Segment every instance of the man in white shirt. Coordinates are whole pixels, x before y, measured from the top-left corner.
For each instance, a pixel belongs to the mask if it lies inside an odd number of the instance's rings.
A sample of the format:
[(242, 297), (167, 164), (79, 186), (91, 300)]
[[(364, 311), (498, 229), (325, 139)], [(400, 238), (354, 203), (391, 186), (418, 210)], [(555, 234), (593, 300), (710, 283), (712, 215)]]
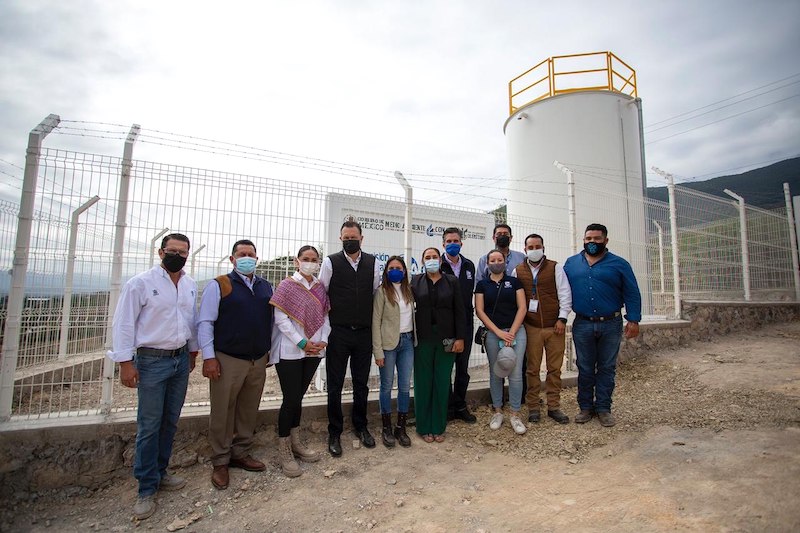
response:
[(137, 429), (134, 474), (139, 483), (137, 501), (133, 508), (134, 518), (141, 520), (150, 517), (156, 510), (155, 494), (159, 490), (179, 490), (186, 484), (186, 480), (167, 472), (178, 421), (187, 391), (189, 374), (193, 369), (198, 347), (196, 332), (196, 283), (182, 269), (189, 254), (190, 242), (185, 235), (174, 233), (164, 237), (159, 250), (161, 264), (128, 280), (123, 289), (113, 319), (113, 350), (107, 356), (120, 365), (120, 379), (124, 386), (138, 389)]
[(525, 291), (528, 308), (524, 324), (527, 333), (526, 364), (527, 392), (525, 397), (529, 412), (528, 422), (540, 422), (540, 410), (539, 401), (541, 382), (539, 374), (544, 350), (546, 354), (547, 377), (545, 384), (548, 416), (561, 424), (569, 423), (569, 417), (560, 410), (561, 370), (565, 348), (565, 333), (567, 318), (572, 309), (572, 299), (570, 285), (562, 265), (545, 257), (543, 239), (539, 234), (529, 234), (525, 240), (526, 261), (517, 266), (514, 273), (522, 283)]

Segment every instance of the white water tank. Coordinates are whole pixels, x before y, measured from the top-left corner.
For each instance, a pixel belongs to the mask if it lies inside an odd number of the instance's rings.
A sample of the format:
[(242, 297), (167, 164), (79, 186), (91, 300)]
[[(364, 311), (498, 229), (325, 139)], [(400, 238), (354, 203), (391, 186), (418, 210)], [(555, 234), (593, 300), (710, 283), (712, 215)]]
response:
[[(581, 249), (584, 230), (589, 223), (601, 223), (609, 228), (609, 250), (631, 261), (646, 301), (647, 286), (646, 209), (644, 202), (645, 178), (640, 106), (641, 102), (636, 93), (635, 72), (619, 74), (624, 68), (615, 65), (616, 56), (608, 52), (549, 58), (509, 84), (510, 114), (504, 125), (509, 157), (509, 184), (507, 194), (508, 221), (534, 219), (546, 226), (569, 228), (567, 175), (553, 164), (555, 159), (571, 170), (575, 183), (575, 234), (572, 241), (554, 243), (543, 234), (546, 245), (562, 250)], [(532, 76), (542, 82), (540, 88), (523, 83), (524, 89), (515, 93), (514, 86), (539, 67), (546, 73)], [(560, 73), (559, 61), (565, 58), (584, 61), (581, 67), (567, 67), (567, 73)], [(589, 68), (595, 59), (608, 66), (607, 70)], [(569, 81), (569, 75), (581, 75), (581, 79)], [(605, 86), (590, 77), (599, 75)]]

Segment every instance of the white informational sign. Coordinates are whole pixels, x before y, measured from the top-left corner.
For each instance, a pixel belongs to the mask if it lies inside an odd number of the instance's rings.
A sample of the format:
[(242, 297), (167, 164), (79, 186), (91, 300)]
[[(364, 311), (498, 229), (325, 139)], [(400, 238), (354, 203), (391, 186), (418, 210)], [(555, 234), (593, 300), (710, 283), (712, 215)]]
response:
[(412, 258), (410, 262), (404, 257), (405, 235), (405, 202), (373, 199), (329, 192), (326, 204), (326, 218), (328, 225), (326, 232), (326, 254), (335, 253), (341, 250), (340, 232), (341, 226), (346, 220), (355, 220), (361, 225), (364, 238), (362, 248), (365, 252), (375, 255), (383, 265), (393, 255), (403, 256), (412, 275), (420, 273), (422, 252), (425, 248), (435, 247), (443, 253), (442, 240), (444, 228), (457, 227), (463, 231), (462, 254), (477, 265), (479, 257), (486, 254), (494, 246), (491, 237), (494, 225), (494, 215), (453, 209), (414, 205), (412, 213)]

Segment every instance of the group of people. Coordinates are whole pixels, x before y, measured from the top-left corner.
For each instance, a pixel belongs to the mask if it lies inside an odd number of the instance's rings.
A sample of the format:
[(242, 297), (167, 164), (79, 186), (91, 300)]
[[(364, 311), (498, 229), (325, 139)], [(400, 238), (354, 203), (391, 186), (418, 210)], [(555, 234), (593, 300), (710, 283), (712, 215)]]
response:
[[(327, 376), (328, 453), (335, 458), (342, 455), (341, 435), (345, 430), (341, 396), (349, 363), (353, 394), (351, 420), (354, 434), (365, 448), (376, 447), (367, 421), (368, 383), (373, 357), (380, 374), (381, 440), (386, 447), (412, 446), (407, 430), (413, 372), (415, 431), (424, 442), (444, 442), (447, 420), (478, 421), (467, 405), (469, 359), (474, 339), (488, 355), (493, 413), (488, 425), (495, 430), (503, 426), (504, 378), (508, 378), (509, 424), (518, 435), (528, 431), (520, 413), (524, 398), (530, 423), (540, 422), (540, 367), (545, 353), (547, 415), (560, 424), (570, 421), (559, 405), (567, 316), (575, 310), (572, 332), (577, 354), (579, 411), (574, 422), (586, 423), (596, 415), (603, 426), (614, 426), (611, 406), (617, 354), (622, 336), (635, 337), (641, 317), (641, 298), (630, 264), (607, 250), (607, 228), (597, 223), (586, 227), (583, 252), (569, 258), (563, 266), (544, 255), (544, 239), (536, 233), (525, 237), (524, 252), (511, 250), (512, 232), (507, 224), (498, 224), (493, 231), (494, 248), (475, 264), (461, 254), (463, 232), (457, 227), (445, 228), (441, 247), (427, 247), (421, 254), (424, 272), (410, 277), (405, 260), (396, 254), (381, 266), (375, 256), (362, 251), (363, 233), (357, 221), (347, 220), (340, 227), (342, 250), (323, 258), (310, 244), (299, 248), (293, 263), (297, 271), (274, 287), (255, 273), (258, 258), (255, 244), (247, 239), (234, 242), (231, 253), (232, 272), (209, 281), (196, 308), (197, 285), (183, 270), (190, 247), (189, 238), (177, 232), (164, 237), (159, 252), (161, 264), (130, 279), (121, 292), (113, 322), (113, 349), (108, 356), (119, 364), (122, 385), (139, 388), (134, 474), (140, 486), (132, 514), (142, 520), (155, 512), (157, 490), (180, 490), (187, 481), (167, 471), (178, 421), (197, 354), (202, 353), (202, 373), (209, 381), (211, 410), (209, 424), (213, 486), (221, 490), (228, 488), (230, 467), (262, 472), (267, 466), (250, 454), (268, 365), (275, 365), (283, 397), (278, 418), (279, 461), (282, 472), (291, 478), (303, 474), (299, 462), (316, 462), (321, 456), (306, 446), (299, 432), (303, 398), (323, 357)], [(397, 379), (396, 412), (390, 395)], [(627, 323), (623, 332), (621, 308), (625, 306)], [(483, 325), (475, 333), (474, 314)]]

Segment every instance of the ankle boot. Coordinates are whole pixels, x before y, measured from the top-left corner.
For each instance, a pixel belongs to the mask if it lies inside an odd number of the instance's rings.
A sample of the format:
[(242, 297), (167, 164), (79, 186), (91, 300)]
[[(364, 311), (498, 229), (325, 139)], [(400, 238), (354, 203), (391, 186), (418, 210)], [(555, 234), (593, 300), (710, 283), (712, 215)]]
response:
[(409, 437), (406, 432), (406, 427), (408, 415), (407, 413), (398, 413), (398, 425), (394, 429), (394, 436), (402, 447), (407, 447), (411, 446), (411, 441)]
[(382, 438), (383, 444), (387, 447), (395, 447), (395, 438), (392, 432), (392, 428), (391, 413), (387, 414), (382, 414)]
[(281, 469), (284, 475), (291, 478), (300, 476), (302, 473), (302, 469), (296, 461), (292, 453), (290, 437), (279, 437), (279, 443), (278, 456)]
[(305, 462), (315, 462), (319, 461), (320, 457), (318, 453), (306, 447), (301, 440), (299, 427), (290, 428), (291, 449), (295, 458), (299, 459)]

